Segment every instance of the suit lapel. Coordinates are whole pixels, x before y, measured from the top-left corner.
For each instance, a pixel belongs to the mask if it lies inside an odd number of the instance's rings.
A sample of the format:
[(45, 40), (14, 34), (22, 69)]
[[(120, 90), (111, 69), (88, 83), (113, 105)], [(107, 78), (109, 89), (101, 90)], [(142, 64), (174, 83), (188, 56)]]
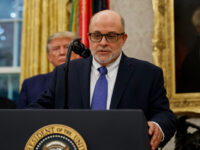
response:
[(82, 98), (83, 108), (87, 108), (88, 110), (90, 107), (90, 75), (91, 69), (92, 57), (87, 58), (89, 59), (83, 60), (83, 63), (81, 63), (80, 72), (79, 71), (80, 85)]
[(126, 57), (123, 53), (122, 56), (119, 67), (117, 76), (116, 81), (114, 88), (114, 89), (111, 101), (110, 109), (116, 109), (119, 103), (124, 91), (128, 84), (131, 77), (131, 75), (133, 71), (133, 69), (129, 69), (132, 67), (130, 67), (131, 63), (128, 61), (128, 57)]

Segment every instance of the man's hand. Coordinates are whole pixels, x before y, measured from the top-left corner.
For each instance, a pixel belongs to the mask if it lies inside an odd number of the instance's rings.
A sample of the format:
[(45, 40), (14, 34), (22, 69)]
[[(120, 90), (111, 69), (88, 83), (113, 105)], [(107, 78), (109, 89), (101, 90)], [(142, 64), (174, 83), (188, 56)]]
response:
[(161, 131), (159, 127), (154, 123), (150, 121), (148, 123), (149, 129), (148, 133), (151, 137), (150, 146), (151, 146), (151, 150), (155, 150), (159, 145), (160, 143), (163, 138), (162, 132)]

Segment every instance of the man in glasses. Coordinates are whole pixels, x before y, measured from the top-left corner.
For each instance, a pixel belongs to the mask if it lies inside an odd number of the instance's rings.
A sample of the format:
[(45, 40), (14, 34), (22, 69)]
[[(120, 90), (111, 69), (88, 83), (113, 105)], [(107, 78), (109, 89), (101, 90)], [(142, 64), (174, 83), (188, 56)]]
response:
[[(90, 47), (93, 59), (91, 70), (90, 88), (92, 88), (92, 91), (95, 89), (95, 84), (98, 78), (97, 68), (103, 66), (107, 68), (108, 92), (106, 109), (113, 108), (132, 108), (136, 107), (141, 108), (147, 113), (147, 108), (150, 111), (146, 115), (147, 119), (151, 121), (148, 122), (149, 128), (149, 134), (152, 135), (151, 144), (152, 149), (156, 149), (159, 144), (163, 139), (168, 139), (167, 135), (163, 129), (166, 124), (159, 124), (163, 118), (174, 119), (175, 121), (175, 117), (173, 115), (169, 110), (168, 101), (165, 95), (165, 91), (163, 85), (162, 73), (160, 69), (148, 63), (126, 57), (122, 52), (122, 48), (127, 38), (124, 27), (124, 22), (123, 18), (113, 11), (107, 10), (93, 16), (91, 20), (89, 31), (90, 31), (89, 35)], [(174, 122), (171, 122), (173, 131), (169, 131), (171, 137), (173, 135), (175, 128), (174, 126)], [(151, 87), (150, 88), (150, 83), (153, 83), (153, 79), (157, 80), (158, 83)], [(157, 86), (156, 89), (151, 89), (154, 90), (150, 92), (151, 88), (155, 88), (154, 86)], [(91, 91), (90, 99), (93, 96)], [(158, 111), (157, 114), (153, 111)], [(161, 108), (158, 112), (159, 106)], [(118, 91), (120, 93), (114, 93)], [(111, 95), (113, 96), (111, 99)], [(154, 96), (158, 96), (157, 98)], [(142, 94), (143, 96), (139, 95)]]
[[(161, 142), (162, 145), (166, 144), (173, 135), (175, 131), (175, 116), (169, 108), (169, 104), (163, 84), (163, 74), (161, 69), (147, 62), (128, 57), (122, 52), (122, 48), (125, 43), (128, 36), (125, 32), (125, 26), (124, 19), (116, 12), (109, 10), (104, 10), (94, 15), (90, 22), (89, 31), (88, 35), (92, 57), (85, 59), (75, 60), (70, 63), (69, 73), (68, 106), (69, 109), (91, 109), (95, 110), (112, 109), (142, 109), (148, 121), (149, 129), (149, 134), (151, 137), (150, 145), (152, 150), (155, 150)], [(64, 66), (55, 67), (54, 76), (48, 90), (38, 99), (37, 103), (34, 104), (30, 107), (49, 108), (64, 108), (65, 101)]]

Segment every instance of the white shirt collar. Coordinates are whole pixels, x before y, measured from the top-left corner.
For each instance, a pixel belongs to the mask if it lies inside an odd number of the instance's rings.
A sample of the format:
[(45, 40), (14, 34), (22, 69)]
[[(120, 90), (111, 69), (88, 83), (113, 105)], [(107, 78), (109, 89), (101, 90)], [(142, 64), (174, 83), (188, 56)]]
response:
[[(115, 68), (119, 67), (119, 64), (122, 56), (122, 52), (115, 61), (107, 66), (106, 66), (108, 73), (107, 72), (108, 77), (111, 76), (112, 76), (112, 72)], [(95, 73), (97, 76), (99, 74), (98, 69), (98, 68), (102, 66), (94, 59), (94, 56), (92, 62), (92, 67), (96, 70)]]

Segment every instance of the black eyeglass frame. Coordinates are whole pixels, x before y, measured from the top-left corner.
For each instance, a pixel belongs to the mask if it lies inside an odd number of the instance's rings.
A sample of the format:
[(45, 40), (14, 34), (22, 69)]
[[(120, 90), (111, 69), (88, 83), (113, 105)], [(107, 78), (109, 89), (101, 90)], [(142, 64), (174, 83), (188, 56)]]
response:
[[(107, 41), (108, 42), (116, 42), (119, 38), (118, 37), (123, 35), (126, 33), (124, 32), (120, 33), (116, 33), (112, 32), (112, 33), (103, 34), (99, 33), (88, 33), (88, 37), (89, 36), (91, 41), (96, 42), (100, 42), (103, 38), (104, 36)], [(101, 38), (100, 39), (96, 41), (92, 40), (91, 36), (93, 35), (91, 34), (97, 34), (101, 35)], [(116, 36), (116, 40), (112, 41), (108, 40), (107, 36), (111, 34), (114, 34)]]

